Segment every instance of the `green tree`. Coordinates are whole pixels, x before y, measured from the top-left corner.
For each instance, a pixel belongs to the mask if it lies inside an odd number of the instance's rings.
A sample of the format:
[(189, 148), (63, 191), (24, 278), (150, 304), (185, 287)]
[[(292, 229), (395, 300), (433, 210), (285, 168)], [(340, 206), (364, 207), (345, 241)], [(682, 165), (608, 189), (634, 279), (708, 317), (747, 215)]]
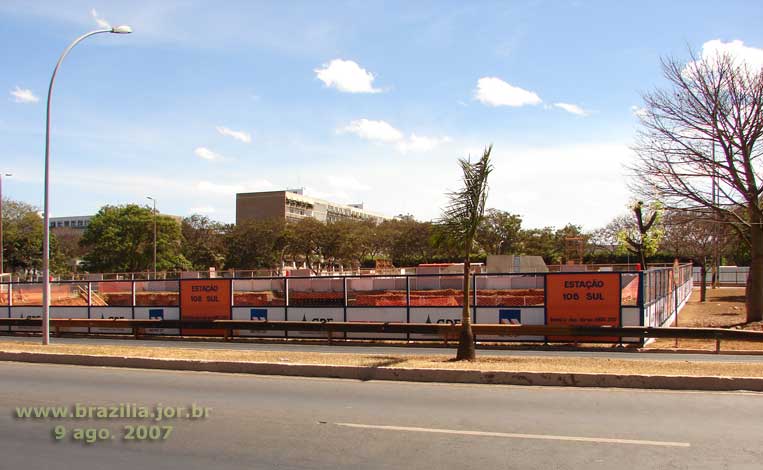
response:
[(556, 231), (553, 227), (545, 227), (541, 229), (532, 229), (524, 230), (520, 233), (521, 247), (521, 255), (541, 256), (547, 264), (560, 264), (562, 260), (563, 250), (559, 243)]
[(225, 263), (225, 246), (224, 239), (226, 234), (231, 228), (224, 224), (213, 221), (204, 215), (195, 214), (183, 219), (181, 226), (182, 238), (182, 255), (191, 262), (194, 269), (205, 270), (211, 267), (222, 269)]
[(73, 271), (77, 271), (77, 264), (88, 252), (80, 244), (84, 231), (80, 229), (65, 227), (51, 228), (51, 234), (55, 236), (59, 248), (62, 267), (67, 267)]
[(632, 218), (626, 215), (620, 215), (611, 220), (607, 225), (593, 231), (589, 236), (590, 248), (589, 256), (599, 262), (614, 262), (622, 253), (620, 234), (622, 231), (632, 225)]
[[(6, 271), (28, 278), (32, 277), (41, 270), (42, 262), (43, 220), (34, 206), (23, 202), (4, 198), (2, 206), (4, 263)], [(60, 274), (67, 271), (66, 261), (61, 253), (55, 234), (50, 233), (50, 241), (51, 269), (53, 273)]]
[(326, 224), (326, 233), (321, 242), (321, 252), (325, 261), (333, 265), (339, 265), (343, 268), (356, 268), (360, 266), (363, 260), (372, 255), (376, 249), (374, 241), (376, 224), (371, 221), (364, 221), (348, 219), (342, 219)]
[(286, 225), (281, 221), (273, 219), (268, 220), (254, 220), (234, 226), (224, 237), (226, 265), (231, 268), (244, 269), (255, 269), (260, 268), (279, 269), (283, 258), (283, 253), (287, 243)]
[(478, 229), (476, 237), (477, 240), (486, 254), (495, 254), (504, 255), (517, 253), (519, 249), (521, 225), (522, 221), (520, 216), (496, 209), (487, 209), (485, 215), (483, 222)]
[(656, 254), (661, 239), (664, 232), (660, 224), (661, 214), (661, 208), (659, 203), (652, 203), (648, 209), (648, 213), (644, 213), (644, 205), (643, 201), (637, 201), (632, 207), (634, 223), (622, 230), (619, 235), (621, 246), (636, 256), (641, 264), (641, 269), (646, 270), (648, 266), (646, 262), (647, 258)]
[(415, 266), (421, 263), (429, 262), (433, 259), (435, 252), (431, 239), (434, 233), (434, 225), (430, 222), (419, 222), (409, 215), (401, 215), (393, 219), (382, 222), (376, 229), (377, 236), (382, 242), (382, 251), (388, 255), (394, 266)]
[[(93, 272), (135, 272), (149, 270), (153, 267), (153, 213), (152, 208), (130, 204), (119, 206), (103, 206), (91, 220), (84, 233), (80, 244), (89, 251), (84, 258), (84, 269)], [(191, 263), (181, 254), (181, 225), (172, 217), (157, 214), (157, 269), (161, 271), (190, 269)]]
[(476, 355), (473, 332), (471, 326), (470, 287), (471, 278), (470, 273), (470, 258), (475, 238), (478, 230), (483, 221), (488, 190), (488, 177), (492, 170), (490, 159), (492, 144), (485, 149), (481, 158), (473, 163), (468, 159), (459, 159), (459, 164), (463, 173), (462, 178), (463, 187), (459, 190), (449, 193), (449, 201), (438, 224), (449, 238), (462, 249), (464, 266), (463, 283), (463, 300), (462, 323), (456, 360), (474, 360)]
[(323, 223), (311, 217), (306, 217), (296, 222), (288, 224), (287, 237), (287, 246), (286, 251), (295, 262), (303, 262), (307, 268), (316, 273), (320, 272), (323, 255), (322, 251), (327, 249), (326, 230), (326, 225)]

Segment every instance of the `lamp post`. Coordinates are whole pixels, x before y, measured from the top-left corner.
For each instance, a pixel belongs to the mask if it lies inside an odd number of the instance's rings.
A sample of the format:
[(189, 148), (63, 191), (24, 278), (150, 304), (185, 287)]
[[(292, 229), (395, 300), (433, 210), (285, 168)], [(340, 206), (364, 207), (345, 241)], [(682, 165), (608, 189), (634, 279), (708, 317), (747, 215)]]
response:
[(156, 199), (150, 196), (145, 196), (153, 202), (153, 269), (154, 279), (156, 279), (157, 267), (157, 225), (156, 214), (157, 216), (156, 209)]
[(53, 88), (57, 73), (63, 61), (70, 51), (80, 42), (90, 36), (102, 33), (127, 34), (132, 32), (131, 27), (124, 25), (111, 28), (91, 31), (77, 38), (64, 50), (55, 67), (50, 82), (47, 100), (46, 123), (45, 154), (44, 186), (43, 249), (43, 259), (42, 263), (43, 279), (42, 336), (42, 345), (49, 345), (49, 323), (50, 289), (49, 250), (50, 229), (49, 224), (49, 179), (50, 157), (50, 130), (51, 104)]
[(9, 177), (13, 175), (10, 173), (4, 173), (0, 172), (0, 275), (4, 274), (4, 256), (3, 233), (2, 205), (2, 181), (3, 177)]

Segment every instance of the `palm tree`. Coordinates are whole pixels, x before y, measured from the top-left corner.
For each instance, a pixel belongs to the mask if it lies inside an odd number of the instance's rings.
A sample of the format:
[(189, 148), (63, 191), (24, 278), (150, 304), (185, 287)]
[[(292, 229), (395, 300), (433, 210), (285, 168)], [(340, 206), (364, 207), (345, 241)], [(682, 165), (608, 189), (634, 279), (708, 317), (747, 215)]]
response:
[(492, 144), (485, 149), (481, 158), (476, 162), (472, 163), (470, 159), (459, 159), (459, 164), (463, 172), (463, 188), (449, 193), (449, 202), (444, 211), (438, 225), (445, 237), (463, 251), (464, 257), (463, 297), (462, 323), (456, 360), (474, 360), (476, 356), (469, 301), (470, 297), (470, 254), (472, 250), (476, 233), (483, 219), (488, 191), (487, 179), (492, 169), (490, 158)]

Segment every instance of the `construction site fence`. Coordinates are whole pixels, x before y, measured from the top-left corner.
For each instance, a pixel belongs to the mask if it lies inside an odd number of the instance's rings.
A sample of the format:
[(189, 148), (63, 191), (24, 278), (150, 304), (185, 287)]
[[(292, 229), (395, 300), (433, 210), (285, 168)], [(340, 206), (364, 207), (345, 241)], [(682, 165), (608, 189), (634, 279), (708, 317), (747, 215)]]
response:
[[(234, 278), (231, 282), (230, 308), (225, 315), (229, 320), (408, 323), (460, 324), (463, 306), (463, 274), (433, 274), (428, 275)], [(85, 319), (184, 320), (180, 303), (180, 280), (104, 280), (100, 281), (52, 281), (50, 317), (54, 319)], [(503, 324), (548, 325), (548, 316), (545, 293), (547, 276), (559, 274), (534, 273), (505, 273), (501, 274), (472, 274), (470, 299), (473, 324)], [(672, 268), (658, 268), (647, 271), (617, 272), (620, 288), (619, 317), (616, 326), (666, 326), (688, 299), (692, 287), (691, 264)], [(11, 283), (0, 283), (0, 318), (36, 318), (42, 315), (42, 284), (27, 282)], [(403, 335), (392, 333), (371, 334), (347, 333), (352, 337), (363, 339), (433, 339), (424, 334)], [(241, 336), (285, 336), (311, 337), (311, 332), (261, 331), (240, 331)], [(546, 338), (534, 336), (510, 337), (495, 336), (482, 339), (500, 341), (545, 341)], [(155, 328), (147, 330), (146, 334), (178, 335), (182, 332), (176, 328)], [(130, 329), (105, 328), (103, 333), (130, 334)], [(34, 327), (9, 327), (7, 331), (35, 331)], [(72, 328), (73, 332), (100, 332), (89, 328)], [(641, 338), (625, 338), (625, 342), (638, 342)], [(586, 273), (568, 273), (574, 276)]]
[(693, 287), (694, 276), (691, 264), (677, 266), (651, 269), (644, 273), (643, 280), (644, 307), (643, 309), (644, 319), (642, 323), (644, 326), (657, 327), (669, 326), (675, 321), (678, 314), (690, 297)]
[[(717, 274), (717, 281), (720, 286), (745, 286), (750, 272), (750, 267), (738, 266), (719, 266)], [(694, 282), (698, 285), (702, 280), (701, 267), (694, 267), (693, 270)], [(706, 282), (708, 285), (712, 283), (714, 274), (711, 267), (706, 270)]]

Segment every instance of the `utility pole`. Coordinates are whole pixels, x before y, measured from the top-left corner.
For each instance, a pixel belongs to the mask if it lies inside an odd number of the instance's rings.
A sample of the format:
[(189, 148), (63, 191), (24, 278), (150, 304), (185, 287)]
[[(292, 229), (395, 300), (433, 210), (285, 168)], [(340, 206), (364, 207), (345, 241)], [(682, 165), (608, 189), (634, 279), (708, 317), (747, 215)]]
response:
[(91, 31), (75, 39), (64, 51), (57, 62), (52, 74), (48, 90), (46, 115), (44, 182), (43, 225), (43, 248), (42, 269), (43, 273), (42, 314), (42, 345), (49, 345), (50, 287), (50, 255), (49, 251), (50, 237), (49, 215), (50, 211), (50, 147), (52, 98), (55, 79), (61, 65), (68, 54), (78, 43), (91, 36), (102, 33), (125, 34), (132, 34), (132, 29), (126, 25)]
[(154, 280), (157, 276), (157, 222), (156, 215), (157, 217), (156, 208), (156, 199), (150, 196), (147, 196), (147, 199), (152, 200), (153, 204), (153, 270)]
[(3, 233), (3, 229), (2, 206), (2, 180), (4, 176), (9, 177), (13, 175), (10, 173), (4, 173), (0, 172), (0, 274), (4, 274), (4, 256)]

